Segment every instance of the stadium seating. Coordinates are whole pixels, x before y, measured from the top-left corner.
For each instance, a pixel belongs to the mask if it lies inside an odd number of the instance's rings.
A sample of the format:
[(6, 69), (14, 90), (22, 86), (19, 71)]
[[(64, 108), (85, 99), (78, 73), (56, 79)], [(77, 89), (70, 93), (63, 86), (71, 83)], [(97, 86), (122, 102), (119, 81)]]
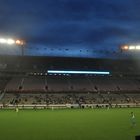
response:
[(140, 90), (140, 84), (139, 80), (127, 78), (113, 77), (104, 77), (82, 76), (61, 76), (56, 75), (52, 76), (28, 76), (20, 77), (22, 76), (17, 77), (13, 77), (9, 82), (5, 84), (5, 81), (1, 82), (1, 86), (4, 86), (6, 90), (6, 91), (10, 92), (11, 91), (30, 92), (30, 91), (35, 92), (87, 92), (107, 92), (105, 93), (112, 92), (121, 92), (125, 91), (126, 92), (130, 92), (134, 91), (135, 92), (139, 92)]
[(8, 83), (5, 88), (7, 91), (12, 91), (19, 90), (19, 88), (22, 82), (22, 78), (20, 77), (15, 77), (11, 79)]
[(67, 77), (62, 77), (64, 76), (60, 77), (62, 76), (51, 76), (50, 78), (50, 76), (46, 78), (46, 83), (48, 87), (48, 91), (55, 92), (65, 92), (70, 90), (70, 89)]
[[(84, 59), (52, 58), (29, 57), (7, 56), (0, 56), (0, 92), (1, 96), (0, 101), (1, 103), (14, 104), (18, 103), (19, 104), (72, 104), (76, 103), (81, 104), (105, 104), (134, 103), (139, 103), (140, 101), (139, 95), (140, 89), (140, 76), (139, 78), (140, 70), (139, 65), (135, 65), (134, 61), (128, 60), (103, 60), (105, 59), (98, 60)], [(92, 75), (88, 74), (84, 75), (73, 74), (50, 74), (46, 72), (50, 69), (59, 70), (67, 69), (88, 71), (92, 70), (103, 71), (110, 71), (111, 75)]]
[(40, 91), (45, 89), (45, 78), (44, 77), (32, 76), (28, 76), (30, 77), (25, 77), (23, 82), (22, 85), (22, 90), (29, 91), (37, 91), (35, 90)]
[(109, 94), (90, 93), (84, 94), (86, 93), (77, 93), (73, 94), (63, 93), (60, 94), (56, 93), (45, 94), (35, 93), (37, 94), (29, 93), (25, 93), (18, 94), (6, 93), (0, 101), (0, 104), (9, 105), (9, 104), (14, 105), (18, 105), (16, 104), (23, 105), (41, 105), (41, 104), (45, 105), (56, 104), (54, 105), (61, 104), (129, 104), (135, 104), (140, 102), (140, 94), (125, 94), (107, 93)]

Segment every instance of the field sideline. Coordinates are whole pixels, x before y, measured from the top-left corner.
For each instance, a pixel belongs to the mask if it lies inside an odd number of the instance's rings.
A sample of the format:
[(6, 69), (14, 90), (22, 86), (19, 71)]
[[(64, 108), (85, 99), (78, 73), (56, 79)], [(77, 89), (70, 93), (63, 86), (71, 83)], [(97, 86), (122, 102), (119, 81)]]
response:
[[(49, 110), (21, 110), (17, 113), (13, 110), (0, 110), (0, 139), (3, 140), (134, 140), (135, 135), (140, 135), (140, 109), (132, 108), (128, 108), (126, 109), (109, 109), (111, 110), (103, 109), (69, 109), (53, 110), (55, 111)], [(132, 111), (135, 113), (137, 124), (134, 128), (131, 128), (130, 117), (130, 112)]]

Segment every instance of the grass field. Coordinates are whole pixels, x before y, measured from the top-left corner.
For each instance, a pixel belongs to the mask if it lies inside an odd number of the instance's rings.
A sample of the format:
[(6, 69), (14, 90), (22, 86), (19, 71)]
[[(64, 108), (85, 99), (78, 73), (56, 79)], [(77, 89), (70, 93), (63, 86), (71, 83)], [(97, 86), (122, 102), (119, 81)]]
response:
[[(21, 110), (17, 113), (12, 110), (0, 110), (0, 140), (134, 140), (135, 135), (140, 135), (140, 109), (112, 109), (108, 110), (104, 109), (90, 109), (86, 110), (78, 109), (67, 109), (63, 110), (53, 110), (55, 111), (47, 110)], [(130, 117), (130, 112), (132, 111), (135, 113), (137, 124), (134, 128), (131, 128)]]

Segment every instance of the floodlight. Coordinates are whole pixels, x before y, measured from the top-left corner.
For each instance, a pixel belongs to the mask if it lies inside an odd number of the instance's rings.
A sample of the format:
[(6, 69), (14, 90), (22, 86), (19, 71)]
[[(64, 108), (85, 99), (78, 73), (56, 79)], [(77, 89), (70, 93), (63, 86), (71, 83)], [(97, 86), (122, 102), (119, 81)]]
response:
[(16, 40), (16, 44), (21, 44), (21, 41), (20, 40)]
[(135, 49), (140, 50), (140, 45), (135, 47), (137, 48)]
[(15, 44), (15, 40), (11, 39), (7, 39), (7, 44), (11, 45), (14, 44)]
[(26, 43), (22, 40), (17, 40), (15, 41), (17, 45), (21, 45), (21, 46), (25, 44)]
[(4, 44), (7, 43), (7, 40), (3, 38), (0, 38), (0, 43)]
[(24, 45), (24, 41), (22, 39), (20, 45)]
[(128, 48), (128, 45), (126, 45), (122, 47), (122, 49), (127, 50), (128, 50), (129, 46)]
[(129, 46), (129, 50), (135, 50), (137, 48), (134, 46)]

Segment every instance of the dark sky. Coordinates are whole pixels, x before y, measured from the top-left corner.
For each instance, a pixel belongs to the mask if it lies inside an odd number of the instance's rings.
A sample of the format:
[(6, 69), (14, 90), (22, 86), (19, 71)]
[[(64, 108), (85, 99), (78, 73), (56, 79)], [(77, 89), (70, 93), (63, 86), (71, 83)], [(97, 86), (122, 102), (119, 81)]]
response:
[(56, 55), (61, 56), (66, 55), (71, 56), (96, 57), (99, 50), (108, 51), (106, 50), (112, 51), (117, 50), (119, 45), (125, 43), (140, 43), (140, 0), (0, 0), (0, 36), (11, 36), (17, 38), (24, 38), (27, 42), (28, 49), (26, 50), (27, 54), (32, 53), (34, 56), (37, 52), (40, 55)]

